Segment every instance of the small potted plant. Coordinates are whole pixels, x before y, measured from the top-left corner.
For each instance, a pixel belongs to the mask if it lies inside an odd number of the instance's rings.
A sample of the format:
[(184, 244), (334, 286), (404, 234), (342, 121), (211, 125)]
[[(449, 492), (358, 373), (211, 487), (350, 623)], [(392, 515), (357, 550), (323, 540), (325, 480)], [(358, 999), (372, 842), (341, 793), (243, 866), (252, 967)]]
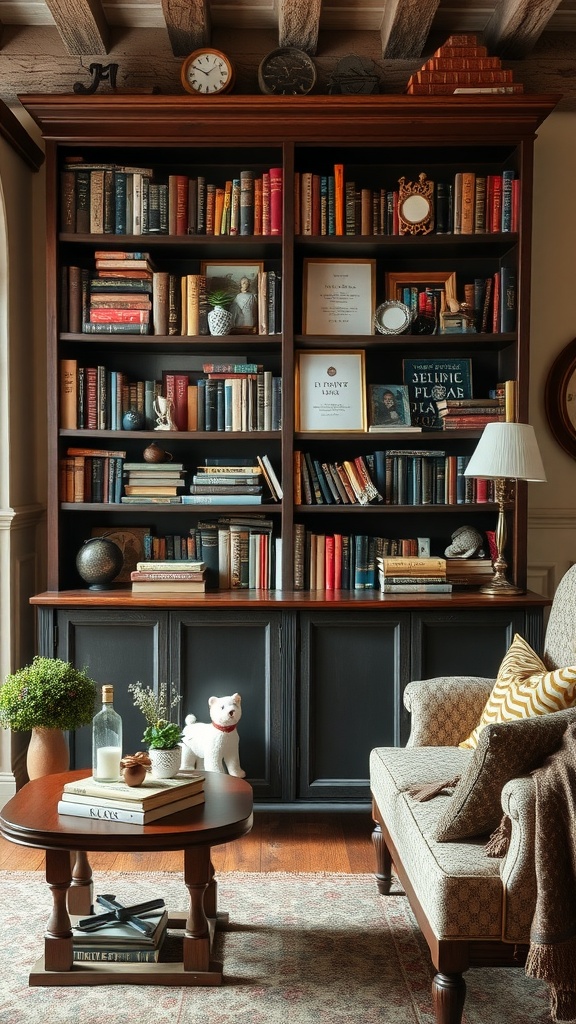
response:
[(0, 726), (16, 731), (32, 731), (27, 757), (27, 769), (30, 779), (67, 770), (69, 763), (69, 748), (65, 732), (90, 724), (94, 715), (97, 690), (95, 682), (89, 678), (85, 669), (77, 669), (71, 663), (52, 658), (36, 656), (30, 664), (9, 675), (0, 689)]
[(214, 290), (208, 294), (207, 299), (210, 304), (213, 308), (209, 311), (207, 316), (209, 329), (212, 335), (225, 335), (229, 333), (233, 325), (234, 319), (233, 313), (228, 309), (234, 298), (233, 294), (225, 290)]
[(139, 683), (129, 684), (128, 689), (132, 696), (135, 705), (142, 713), (147, 724), (141, 740), (147, 745), (152, 765), (152, 774), (158, 778), (167, 778), (174, 777), (180, 768), (181, 758), (181, 727), (170, 720), (170, 712), (179, 702), (182, 696), (176, 695), (168, 705), (167, 684), (164, 682), (160, 684), (158, 692)]

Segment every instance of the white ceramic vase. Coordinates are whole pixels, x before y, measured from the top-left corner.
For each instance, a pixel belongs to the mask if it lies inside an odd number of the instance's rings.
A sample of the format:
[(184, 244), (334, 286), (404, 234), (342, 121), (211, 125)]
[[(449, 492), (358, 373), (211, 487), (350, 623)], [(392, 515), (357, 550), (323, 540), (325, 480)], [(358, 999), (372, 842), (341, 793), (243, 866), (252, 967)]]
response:
[(179, 770), (181, 761), (181, 746), (167, 750), (150, 748), (148, 752), (151, 762), (151, 773), (154, 778), (172, 778), (176, 776)]
[(211, 335), (227, 335), (230, 331), (233, 325), (234, 319), (233, 313), (221, 306), (216, 305), (213, 309), (209, 311), (207, 316), (209, 328)]

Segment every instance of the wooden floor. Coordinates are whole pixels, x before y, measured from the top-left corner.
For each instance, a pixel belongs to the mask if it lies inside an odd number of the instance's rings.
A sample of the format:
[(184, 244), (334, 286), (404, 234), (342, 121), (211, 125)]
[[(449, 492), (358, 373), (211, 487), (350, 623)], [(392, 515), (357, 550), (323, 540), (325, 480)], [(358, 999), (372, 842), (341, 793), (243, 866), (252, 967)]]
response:
[[(212, 848), (215, 871), (371, 873), (375, 870), (375, 860), (371, 841), (372, 821), (369, 811), (260, 811), (256, 808), (254, 814), (254, 826), (250, 834), (233, 843)], [(182, 867), (182, 853), (146, 854), (94, 854), (89, 857), (93, 870), (138, 871), (180, 871)], [(44, 852), (14, 845), (0, 838), (0, 870), (44, 870)]]

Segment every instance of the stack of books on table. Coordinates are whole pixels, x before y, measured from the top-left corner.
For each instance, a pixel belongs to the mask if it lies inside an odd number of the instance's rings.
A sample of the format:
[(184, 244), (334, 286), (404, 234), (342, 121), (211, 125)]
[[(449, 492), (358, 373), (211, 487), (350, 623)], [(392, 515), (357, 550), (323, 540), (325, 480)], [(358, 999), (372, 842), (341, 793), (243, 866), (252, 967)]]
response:
[(442, 429), (446, 430), (463, 429), (481, 429), (488, 423), (492, 422), (505, 421), (505, 401), (498, 398), (472, 398), (468, 399), (441, 399), (436, 402), (439, 416), (442, 422)]
[(169, 561), (151, 561), (137, 562), (135, 571), (131, 571), (132, 593), (204, 593), (206, 589), (206, 562), (199, 560), (171, 560)]
[(481, 558), (460, 558), (455, 557), (446, 559), (446, 570), (447, 580), (455, 586), (470, 586), (479, 587), (490, 581), (493, 575), (492, 561), (489, 557)]
[(441, 557), (377, 557), (377, 563), (380, 587), (382, 593), (451, 593), (453, 584), (447, 579), (446, 559)]
[(123, 467), (124, 473), (124, 493), (121, 499), (122, 503), (132, 504), (145, 503), (181, 503), (181, 496), (179, 492), (185, 488), (185, 471), (182, 463), (150, 463), (144, 462), (126, 462)]
[(95, 930), (88, 930), (78, 927), (79, 922), (88, 920), (71, 914), (71, 921), (73, 940), (73, 957), (75, 962), (130, 962), (134, 963), (157, 962), (160, 958), (160, 953), (167, 934), (168, 920), (168, 912), (165, 905), (162, 909), (136, 914), (140, 920), (151, 926), (150, 934), (145, 934), (125, 923), (118, 921), (103, 923), (101, 927)]
[(65, 783), (62, 795), (57, 808), (59, 815), (90, 818), (96, 820), (138, 825), (145, 825), (167, 816), (204, 803), (204, 774), (200, 772), (188, 773), (167, 779), (158, 779), (147, 776), (140, 786), (132, 787), (123, 782), (102, 783), (89, 776), (85, 778)]

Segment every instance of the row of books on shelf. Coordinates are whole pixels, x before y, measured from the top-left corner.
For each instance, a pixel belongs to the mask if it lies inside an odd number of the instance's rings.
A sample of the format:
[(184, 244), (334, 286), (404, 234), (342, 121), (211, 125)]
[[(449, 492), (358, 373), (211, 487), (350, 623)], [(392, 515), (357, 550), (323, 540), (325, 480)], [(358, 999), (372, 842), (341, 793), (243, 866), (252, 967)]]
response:
[(294, 456), (294, 500), (296, 505), (346, 505), (380, 503), (396, 505), (446, 505), (494, 502), (494, 486), (492, 481), (464, 476), (471, 455), (450, 455), (446, 451), (426, 449), (386, 449), (334, 462), (318, 459), (309, 452), (295, 451)]
[[(72, 265), (63, 267), (61, 281), (61, 328), (64, 332), (97, 334), (106, 333), (131, 333), (162, 336), (210, 336), (208, 317), (210, 309), (210, 282), (205, 273), (178, 273), (156, 269), (147, 252), (96, 253), (96, 269)], [(255, 277), (251, 316), (247, 327), (231, 292), (231, 310), (235, 317), (231, 329), (233, 334), (238, 323), (238, 333), (269, 335), (281, 333), (281, 274), (277, 269), (262, 269)]]
[[(273, 522), (262, 515), (257, 514), (249, 516), (222, 516), (212, 520), (201, 521), (189, 530), (194, 543), (190, 546), (196, 551), (196, 559), (183, 560), (145, 561), (137, 564), (137, 570), (149, 576), (156, 572), (165, 576), (171, 574), (174, 578), (163, 580), (148, 579), (140, 581), (139, 593), (160, 589), (164, 592), (192, 592), (184, 578), (189, 572), (202, 571), (204, 576), (205, 589), (215, 590), (242, 589), (278, 590), (281, 570), (281, 539), (273, 537)], [(195, 565), (203, 566), (201, 570), (190, 568)], [(137, 582), (133, 577), (132, 586)]]
[[(430, 539), (425, 537), (394, 539), (364, 534), (318, 533), (308, 529), (302, 524), (294, 524), (294, 586), (296, 590), (328, 591), (339, 590), (380, 590), (384, 593), (451, 593), (453, 586), (479, 586), (491, 575), (492, 567), (489, 558), (461, 559), (430, 556)], [(466, 561), (466, 569), (461, 568)]]
[[(348, 177), (345, 166), (339, 164), (330, 175), (307, 171), (296, 172), (294, 181), (296, 218), (295, 233), (312, 236), (333, 235), (398, 235), (403, 233), (399, 216), (399, 185), (363, 185)], [(520, 203), (520, 180), (514, 170), (506, 169), (500, 174), (479, 173), (471, 170), (462, 170), (441, 181), (426, 181), (432, 188), (432, 219), (427, 226), (437, 234), (476, 234), (517, 232)]]
[(134, 429), (153, 430), (162, 422), (158, 405), (159, 395), (169, 400), (168, 417), (165, 428), (175, 431), (221, 431), (235, 432), (280, 430), (282, 425), (282, 379), (257, 363), (204, 363), (202, 373), (192, 370), (179, 372), (163, 371), (161, 379), (131, 380), (125, 372), (107, 369), (104, 365), (82, 367), (77, 359), (67, 358), (60, 361), (60, 395), (61, 425), (63, 429), (111, 430)]
[(283, 176), (282, 167), (268, 168), (260, 173), (250, 169), (240, 169), (229, 177), (222, 175), (219, 181), (209, 180), (205, 174), (162, 173), (152, 168), (102, 163), (89, 163), (77, 158), (70, 158), (61, 171), (60, 188), (60, 227), (63, 232), (86, 234), (146, 235), (150, 234), (181, 235), (282, 235)]
[(445, 287), (431, 284), (398, 284), (392, 298), (408, 306), (413, 322), (418, 318), (427, 318), (432, 324), (432, 331), (420, 330), (420, 333), (497, 333), (514, 331), (516, 323), (516, 269), (507, 266), (484, 278), (478, 278), (463, 284), (463, 302), (449, 303)]

